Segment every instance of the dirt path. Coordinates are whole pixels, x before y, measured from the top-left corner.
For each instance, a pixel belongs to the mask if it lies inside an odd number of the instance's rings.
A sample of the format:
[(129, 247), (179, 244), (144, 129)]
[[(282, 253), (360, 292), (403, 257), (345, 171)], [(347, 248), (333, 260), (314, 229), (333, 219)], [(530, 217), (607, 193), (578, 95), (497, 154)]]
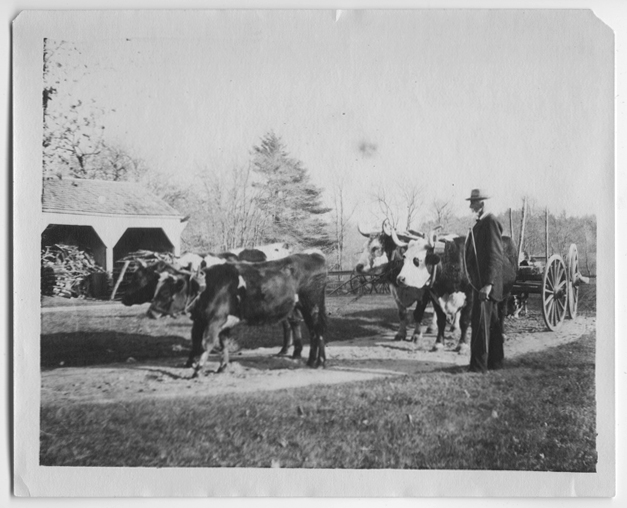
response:
[[(241, 351), (233, 355), (229, 371), (219, 375), (211, 373), (217, 368), (217, 356), (212, 355), (206, 368), (207, 374), (193, 380), (189, 379), (192, 369), (184, 369), (180, 358), (140, 363), (130, 360), (125, 363), (83, 368), (59, 368), (42, 372), (42, 404), (62, 401), (107, 402), (190, 396), (213, 396), (230, 393), (242, 393), (300, 387), (316, 384), (333, 384), (432, 371), (452, 366), (468, 365), (469, 353), (459, 354), (452, 350), (453, 342), (449, 341), (446, 349), (435, 352), (430, 351), (435, 337), (427, 334), (421, 343), (415, 346), (407, 342), (395, 342), (391, 333), (328, 344), (327, 350), (328, 368), (315, 370), (306, 367), (303, 362), (274, 356), (278, 349), (261, 348)], [(508, 321), (505, 347), (506, 359), (571, 342), (586, 334), (595, 333), (595, 318), (579, 316), (576, 321), (567, 320), (558, 332), (543, 331), (543, 325), (524, 321)], [(305, 347), (303, 358), (307, 357), (309, 347)]]

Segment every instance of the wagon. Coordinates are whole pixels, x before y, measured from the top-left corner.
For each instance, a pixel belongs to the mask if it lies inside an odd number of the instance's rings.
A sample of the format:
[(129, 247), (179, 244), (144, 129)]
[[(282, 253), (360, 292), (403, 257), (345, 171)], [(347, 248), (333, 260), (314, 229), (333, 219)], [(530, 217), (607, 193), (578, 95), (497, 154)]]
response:
[[(552, 331), (557, 330), (562, 324), (566, 317), (572, 319), (576, 318), (580, 285), (589, 283), (589, 278), (582, 275), (579, 270), (578, 250), (576, 244), (571, 244), (565, 262), (560, 254), (548, 254), (549, 245), (548, 236), (548, 209), (545, 215), (545, 257), (533, 256), (539, 261), (526, 260), (519, 266), (515, 283), (512, 291), (513, 295), (534, 294), (541, 294), (542, 306), (542, 315), (547, 327)], [(521, 232), (519, 244), (519, 261), (524, 237), (525, 205), (523, 209)], [(510, 231), (511, 229), (511, 213), (510, 215)]]
[(389, 293), (389, 288), (387, 283), (380, 274), (376, 275), (359, 273), (354, 270), (352, 271), (331, 271), (328, 273), (327, 290), (328, 295), (351, 294), (361, 295), (372, 294), (382, 294)]

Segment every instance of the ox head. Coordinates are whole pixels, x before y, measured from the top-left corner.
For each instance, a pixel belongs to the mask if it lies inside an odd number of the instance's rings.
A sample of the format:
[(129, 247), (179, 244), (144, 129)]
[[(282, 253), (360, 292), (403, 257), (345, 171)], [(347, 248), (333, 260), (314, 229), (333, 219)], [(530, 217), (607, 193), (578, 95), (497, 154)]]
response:
[(358, 228), (360, 233), (364, 236), (368, 238), (355, 269), (360, 273), (378, 273), (383, 271), (386, 266), (391, 262), (395, 264), (401, 261), (409, 241), (424, 238), (424, 234), (413, 231), (408, 231), (401, 233), (397, 233), (386, 218), (382, 225), (381, 231), (367, 233)]
[(393, 234), (397, 243), (406, 245), (406, 250), (403, 255), (403, 266), (396, 280), (398, 285), (412, 287), (421, 289), (431, 283), (435, 267), (440, 261), (439, 256), (434, 253), (435, 244), (437, 236), (434, 230), (425, 238), (417, 238), (406, 243), (400, 240)]
[(176, 270), (173, 266), (163, 261), (158, 261), (149, 265), (142, 260), (136, 260), (137, 267), (133, 275), (131, 281), (125, 289), (122, 303), (127, 306), (146, 303), (151, 301), (154, 295), (159, 279), (161, 273)]
[(161, 272), (151, 305), (146, 314), (151, 318), (158, 318), (164, 316), (175, 316), (188, 310), (192, 305), (200, 294), (205, 288), (204, 275), (204, 271), (200, 270), (195, 273), (190, 272), (186, 270), (180, 270), (173, 272)]
[(361, 235), (367, 238), (355, 269), (359, 273), (375, 273), (382, 270), (385, 265), (390, 261), (391, 253), (394, 249), (391, 239), (392, 229), (387, 218), (383, 223), (380, 231), (364, 232), (358, 224), (358, 230)]

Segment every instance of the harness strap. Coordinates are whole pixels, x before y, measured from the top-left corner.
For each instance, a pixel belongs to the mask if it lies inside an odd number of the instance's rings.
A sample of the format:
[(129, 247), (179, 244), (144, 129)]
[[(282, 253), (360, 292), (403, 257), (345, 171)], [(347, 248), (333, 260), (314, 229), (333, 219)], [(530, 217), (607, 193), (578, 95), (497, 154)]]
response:
[(434, 266), (433, 264), (432, 274), (431, 272), (430, 279), (429, 288), (433, 288), (436, 279), (437, 273), (437, 269), (438, 265), (436, 263)]
[[(185, 313), (189, 312), (189, 311), (199, 298), (206, 288), (206, 281), (204, 277), (201, 277), (199, 272), (197, 275), (191, 274), (189, 288), (186, 297), (188, 301), (185, 306), (183, 312)], [(190, 300), (190, 298), (192, 291), (192, 280), (196, 280), (199, 286), (199, 289), (195, 296)], [(201, 271), (203, 274), (205, 273)]]
[(471, 227), (464, 243), (464, 252), (462, 257), (463, 263), (463, 268), (467, 279), (470, 285), (474, 291), (479, 292), (479, 289), (475, 287), (470, 276), (468, 269), (466, 257), (468, 242), (472, 236), (473, 247), (475, 258), (476, 263), (478, 263), (476, 252), (476, 248), (474, 240), (474, 236)]

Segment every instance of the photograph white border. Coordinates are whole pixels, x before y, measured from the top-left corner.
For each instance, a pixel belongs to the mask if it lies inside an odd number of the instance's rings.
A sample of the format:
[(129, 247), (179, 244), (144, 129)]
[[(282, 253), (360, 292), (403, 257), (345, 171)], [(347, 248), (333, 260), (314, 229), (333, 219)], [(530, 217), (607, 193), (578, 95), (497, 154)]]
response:
[[(60, 468), (38, 466), (38, 409), (39, 377), (31, 374), (39, 371), (39, 354), (33, 355), (31, 343), (22, 339), (34, 333), (38, 338), (39, 321), (33, 319), (33, 309), (39, 309), (38, 271), (39, 234), (20, 234), (32, 228), (34, 218), (32, 204), (41, 202), (41, 180), (29, 172), (41, 162), (41, 152), (29, 148), (41, 146), (41, 41), (44, 36), (54, 37), (56, 29), (67, 38), (66, 13), (51, 12), (44, 23), (30, 31), (28, 40), (13, 41), (14, 115), (13, 139), (20, 144), (14, 146), (13, 170), (14, 174), (14, 329), (13, 333), (15, 386), (14, 409), (16, 437), (15, 446), (15, 493), (19, 495), (42, 496), (243, 496), (391, 496), (528, 496), (533, 485), (533, 496), (552, 496), (593, 495), (611, 490), (614, 467), (603, 458), (613, 456), (613, 450), (603, 450), (607, 437), (614, 432), (613, 419), (606, 416), (612, 404), (599, 397), (599, 469), (597, 474), (460, 471), (346, 471), (246, 469), (239, 470), (209, 469), (186, 469)], [(614, 272), (614, 241), (616, 237), (613, 208), (609, 213), (597, 216), (599, 253), (598, 286), (605, 288), (598, 303), (597, 326), (597, 365), (614, 365), (614, 349), (601, 339), (614, 336), (614, 281), (621, 272)], [(150, 30), (139, 25), (130, 13), (120, 33), (150, 34)], [(597, 368), (597, 391), (607, 389), (609, 373)], [(98, 27), (81, 24), (75, 27), (79, 30), (94, 30)], [(22, 444), (30, 442), (34, 446), (22, 455)], [(619, 196), (617, 218), (625, 213)], [(167, 12), (168, 19), (190, 14)], [(255, 491), (249, 492), (251, 484), (255, 485)]]

